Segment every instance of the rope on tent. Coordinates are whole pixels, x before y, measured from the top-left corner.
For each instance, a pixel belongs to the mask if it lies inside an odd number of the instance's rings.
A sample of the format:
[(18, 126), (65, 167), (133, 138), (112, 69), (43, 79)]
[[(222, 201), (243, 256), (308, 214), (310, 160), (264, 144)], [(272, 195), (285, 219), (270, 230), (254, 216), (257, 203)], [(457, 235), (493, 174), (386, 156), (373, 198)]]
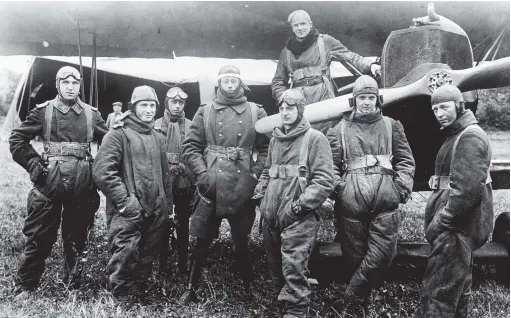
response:
[(80, 86), (81, 86), (81, 95), (84, 100), (85, 100), (84, 85), (84, 77), (82, 61), (81, 48), (81, 31), (79, 15), (77, 20), (78, 28), (78, 49), (80, 68), (80, 73), (82, 78)]

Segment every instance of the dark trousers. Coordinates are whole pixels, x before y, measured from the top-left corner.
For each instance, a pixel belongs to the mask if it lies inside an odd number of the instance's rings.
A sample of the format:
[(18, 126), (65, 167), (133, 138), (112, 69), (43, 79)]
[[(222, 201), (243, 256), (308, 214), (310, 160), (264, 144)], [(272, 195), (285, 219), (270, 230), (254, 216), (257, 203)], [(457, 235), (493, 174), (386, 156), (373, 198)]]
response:
[(127, 216), (119, 214), (116, 210), (111, 209), (107, 209), (111, 214), (108, 216), (109, 220), (108, 234), (111, 257), (107, 265), (107, 273), (109, 277), (109, 281), (110, 289), (115, 297), (121, 297), (131, 295), (140, 295), (143, 291), (146, 285), (152, 269), (152, 264), (157, 258), (162, 249), (166, 231), (168, 227), (168, 215), (159, 211), (155, 211), (151, 216), (146, 217), (139, 213), (133, 216)]
[(298, 317), (304, 317), (307, 313), (310, 302), (310, 287), (307, 278), (308, 272), (308, 263), (314, 243), (316, 239), (319, 228), (319, 223), (314, 214), (310, 213), (301, 220), (295, 222), (285, 229), (277, 229), (272, 227), (263, 219), (263, 241), (274, 286), (279, 293), (278, 300), (284, 302), (286, 313)]
[(66, 282), (70, 279), (78, 278), (80, 270), (75, 267), (77, 258), (81, 255), (85, 247), (89, 232), (93, 225), (94, 217), (100, 203), (99, 196), (95, 188), (81, 187), (79, 191), (71, 190), (59, 182), (40, 188), (31, 189), (28, 196), (27, 205), (28, 214), (25, 220), (23, 232), (26, 237), (25, 247), (21, 256), (16, 280), (21, 287), (31, 290), (37, 288), (40, 279), (44, 271), (46, 258), (50, 255), (52, 247), (56, 240), (59, 228), (61, 226), (63, 243), (64, 265), (64, 278)]
[(176, 189), (174, 192), (174, 210), (177, 221), (176, 226), (178, 261), (178, 268), (180, 272), (185, 272), (187, 269), (188, 256), (189, 238), (189, 220), (193, 210), (194, 196), (194, 188), (188, 188), (186, 189)]
[(370, 295), (371, 290), (374, 285), (379, 282), (381, 278), (390, 265), (397, 252), (398, 231), (400, 222), (398, 210), (379, 214), (368, 221), (364, 221), (346, 217), (341, 217), (338, 221), (338, 238), (341, 244), (343, 253), (346, 257), (350, 266), (351, 279), (346, 290), (346, 294), (365, 301)]
[[(253, 280), (252, 260), (248, 245), (248, 236), (255, 220), (255, 204), (251, 199), (240, 209), (240, 213), (230, 216), (227, 219), (231, 228), (231, 234), (235, 249), (235, 257), (239, 273), (245, 285), (249, 285)], [(197, 234), (198, 232), (197, 242), (194, 247), (191, 262), (191, 266), (189, 280), (189, 285), (192, 289), (196, 287), (204, 265), (209, 248), (212, 242), (218, 235), (219, 229), (223, 218), (216, 217), (214, 211), (210, 215), (206, 222), (198, 222), (194, 229)], [(203, 204), (203, 200), (196, 196), (195, 203), (196, 203), (195, 210), (197, 210), (199, 204)]]
[(461, 238), (462, 234), (450, 231), (446, 231), (438, 236), (432, 244), (432, 249), (424, 276), (420, 294), (421, 307), (422, 317), (440, 317), (444, 318), (453, 317), (459, 318), (468, 316), (468, 304), (471, 291), (473, 258), (471, 249)]

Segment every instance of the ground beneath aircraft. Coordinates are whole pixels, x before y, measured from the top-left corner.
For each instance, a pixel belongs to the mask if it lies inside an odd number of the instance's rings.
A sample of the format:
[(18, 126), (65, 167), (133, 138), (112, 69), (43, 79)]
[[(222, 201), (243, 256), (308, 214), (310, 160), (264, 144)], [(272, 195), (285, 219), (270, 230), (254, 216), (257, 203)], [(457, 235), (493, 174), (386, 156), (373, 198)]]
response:
[[(254, 257), (255, 290), (263, 297), (262, 301), (247, 303), (243, 301), (241, 282), (235, 272), (234, 253), (228, 232), (228, 224), (223, 223), (220, 238), (213, 243), (198, 294), (202, 302), (188, 307), (179, 305), (177, 301), (185, 287), (185, 282), (174, 274), (168, 275), (165, 283), (163, 277), (154, 274), (149, 292), (150, 305), (125, 308), (116, 305), (106, 290), (106, 265), (108, 258), (104, 204), (104, 196), (95, 223), (95, 229), (88, 252), (82, 260), (84, 267), (84, 283), (79, 290), (68, 292), (61, 280), (62, 271), (61, 266), (62, 243), (59, 239), (47, 263), (41, 286), (33, 298), (23, 303), (14, 303), (12, 276), (15, 272), (18, 258), (23, 246), (24, 239), (21, 231), (26, 208), (26, 198), (30, 185), (27, 173), (11, 159), (6, 142), (0, 142), (0, 164), (3, 173), (0, 182), (0, 252), (0, 314), (5, 317), (35, 316), (55, 317), (278, 317), (278, 306), (272, 301), (272, 286), (267, 270), (261, 238), (257, 232), (257, 219), (252, 232), (251, 248)], [(373, 302), (370, 308), (370, 317), (412, 317), (418, 305), (418, 295), (423, 269), (407, 265), (398, 265), (391, 269), (387, 281), (373, 292)], [(474, 287), (469, 317), (510, 317), (509, 288), (495, 283), (495, 268), (491, 266), (475, 266), (474, 271)], [(403, 218), (400, 234), (401, 239), (423, 241), (423, 210), (429, 192), (414, 193), (409, 203), (401, 207)], [(312, 304), (309, 317), (338, 317), (330, 307), (344, 286), (333, 284), (323, 288), (313, 284)], [(495, 215), (509, 210), (509, 190), (494, 190)], [(322, 211), (325, 217), (319, 234), (320, 240), (331, 240), (335, 234), (328, 211)], [(492, 141), (497, 140), (497, 148), (507, 149), (507, 154), (499, 154), (509, 159), (509, 132), (492, 134)], [(176, 257), (172, 256), (170, 268), (176, 268)], [(36, 149), (41, 150), (41, 143), (35, 143)]]

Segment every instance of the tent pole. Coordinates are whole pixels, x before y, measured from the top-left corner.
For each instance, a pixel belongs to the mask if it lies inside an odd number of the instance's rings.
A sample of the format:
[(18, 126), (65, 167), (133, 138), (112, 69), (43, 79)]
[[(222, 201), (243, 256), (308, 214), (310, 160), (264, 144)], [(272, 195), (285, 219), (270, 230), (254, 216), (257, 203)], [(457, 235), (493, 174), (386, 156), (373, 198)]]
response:
[(94, 85), (94, 70), (95, 64), (94, 66), (95, 60), (95, 43), (96, 45), (95, 33), (93, 33), (93, 48), (94, 48), (92, 60), (91, 65), (90, 87), (90, 93), (89, 104), (92, 105), (93, 105), (93, 101)]
[(78, 26), (78, 48), (80, 67), (80, 73), (82, 77), (81, 84), (80, 83), (81, 89), (81, 95), (84, 100), (85, 100), (84, 85), (84, 78), (82, 61), (81, 48), (81, 31), (79, 15), (77, 20)]
[(33, 69), (35, 68), (35, 62), (30, 70), (30, 75), (29, 90), (29, 94), (27, 104), (27, 114), (30, 110), (30, 101), (32, 93), (33, 74), (34, 73)]

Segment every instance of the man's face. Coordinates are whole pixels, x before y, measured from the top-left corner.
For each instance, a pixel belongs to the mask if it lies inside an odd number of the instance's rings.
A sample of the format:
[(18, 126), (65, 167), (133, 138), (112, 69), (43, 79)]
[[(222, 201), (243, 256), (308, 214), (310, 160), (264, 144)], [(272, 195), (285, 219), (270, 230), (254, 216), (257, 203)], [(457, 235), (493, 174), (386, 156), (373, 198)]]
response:
[(142, 120), (142, 121), (147, 123), (152, 121), (155, 117), (156, 111), (157, 106), (155, 101), (139, 101), (141, 102), (137, 102), (135, 109), (136, 116)]
[(174, 115), (180, 115), (184, 109), (185, 104), (185, 100), (179, 99), (169, 99), (168, 102), (168, 110)]
[(232, 77), (228, 76), (227, 77), (223, 77), (220, 81), (221, 89), (226, 93), (228, 97), (233, 97), (240, 84), (240, 80), (236, 77)]
[(122, 107), (117, 105), (115, 106), (113, 106), (114, 113), (118, 114), (121, 113)]
[(298, 117), (298, 109), (296, 105), (291, 106), (289, 105), (285, 102), (284, 102), (280, 105), (279, 110), (279, 112), (281, 117), (282, 123), (285, 125), (291, 125), (295, 123)]
[(59, 90), (62, 98), (66, 100), (72, 101), (76, 99), (77, 98), (80, 91), (80, 81), (76, 80), (73, 76), (69, 76), (68, 77), (59, 81)]
[(356, 101), (357, 111), (361, 113), (369, 113), (374, 112), (376, 111), (377, 97), (376, 95), (372, 94), (361, 94), (356, 97)]
[(312, 23), (308, 22), (307, 20), (299, 19), (294, 19), (291, 25), (292, 25), (292, 29), (294, 34), (295, 34), (298, 39), (302, 39), (308, 35), (312, 27)]
[(456, 119), (457, 117), (456, 105), (454, 101), (447, 101), (436, 104), (432, 105), (432, 109), (437, 120), (443, 128), (450, 126)]

